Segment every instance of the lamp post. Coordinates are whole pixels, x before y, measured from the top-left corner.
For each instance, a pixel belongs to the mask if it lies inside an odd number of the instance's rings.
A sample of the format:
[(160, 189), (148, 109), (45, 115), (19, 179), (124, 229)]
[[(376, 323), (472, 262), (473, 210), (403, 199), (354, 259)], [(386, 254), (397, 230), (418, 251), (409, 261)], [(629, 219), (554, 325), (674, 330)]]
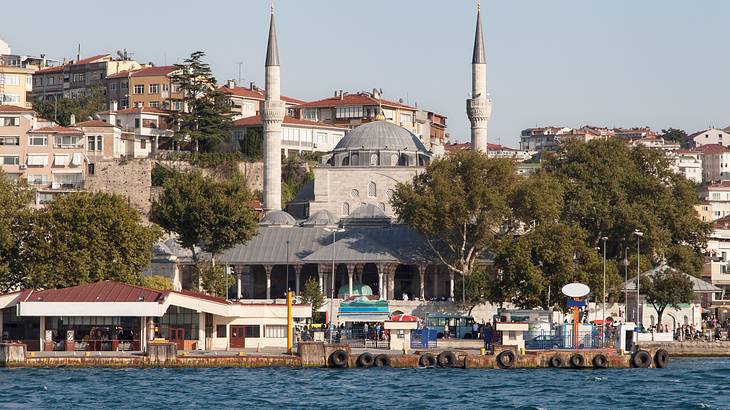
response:
[(603, 277), (602, 308), (602, 335), (605, 339), (606, 320), (606, 316), (605, 312), (606, 306), (606, 244), (608, 239), (609, 238), (605, 236), (601, 238), (603, 242)]
[(625, 249), (625, 257), (621, 262), (621, 266), (623, 266), (625, 270), (624, 294), (625, 295), (624, 302), (624, 323), (627, 319), (628, 299), (627, 283), (628, 281), (628, 269), (629, 265), (628, 254), (629, 249), (627, 246)]
[(285, 294), (289, 295), (288, 294), (289, 290), (290, 290), (289, 283), (289, 245), (290, 243), (288, 239), (286, 242), (286, 287)]
[(334, 298), (335, 276), (335, 269), (336, 247), (336, 233), (340, 232), (344, 232), (346, 230), (339, 228), (324, 228), (324, 230), (328, 232), (332, 232), (333, 237), (332, 248), (332, 266), (331, 283), (330, 306), (330, 313), (329, 318), (330, 322), (329, 331), (329, 343), (332, 344), (333, 332), (333, 310)]
[(636, 282), (637, 294), (636, 301), (637, 299), (636, 319), (636, 323), (638, 327), (640, 318), (640, 296), (639, 298), (640, 292), (640, 239), (643, 235), (643, 233), (637, 229), (632, 233), (637, 236), (637, 277)]

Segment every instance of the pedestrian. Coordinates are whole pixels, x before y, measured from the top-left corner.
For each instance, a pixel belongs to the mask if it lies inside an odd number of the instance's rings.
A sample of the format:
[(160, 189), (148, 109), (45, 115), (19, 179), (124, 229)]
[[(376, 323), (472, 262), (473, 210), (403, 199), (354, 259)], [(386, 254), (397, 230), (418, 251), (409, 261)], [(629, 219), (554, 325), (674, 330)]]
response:
[(475, 321), (472, 325), (472, 339), (478, 339), (479, 331), (479, 324)]
[(449, 327), (449, 325), (447, 321), (444, 325), (443, 329), (444, 335), (443, 337), (446, 339), (450, 338)]
[(363, 332), (365, 339), (368, 339), (368, 335), (369, 329), (368, 323), (364, 323), (363, 328)]
[(483, 329), (482, 334), (484, 342), (484, 346), (486, 350), (491, 352), (492, 346), (492, 339), (493, 335), (491, 323), (486, 323), (486, 324)]

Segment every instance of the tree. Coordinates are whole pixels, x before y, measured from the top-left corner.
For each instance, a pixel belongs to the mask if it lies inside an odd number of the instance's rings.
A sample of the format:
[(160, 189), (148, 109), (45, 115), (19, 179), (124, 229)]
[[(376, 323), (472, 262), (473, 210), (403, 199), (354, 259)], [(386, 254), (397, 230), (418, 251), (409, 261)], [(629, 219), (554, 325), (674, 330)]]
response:
[(183, 64), (175, 64), (176, 70), (172, 76), (172, 82), (179, 85), (185, 110), (173, 112), (171, 117), (172, 123), (176, 128), (176, 136), (189, 137), (194, 146), (194, 150), (212, 151), (219, 143), (230, 139), (231, 135), (232, 115), (229, 102), (228, 94), (219, 90), (216, 81), (208, 64), (203, 62), (204, 52), (196, 51), (191, 54), (189, 58), (185, 59)]
[(693, 146), (694, 142), (689, 139), (688, 134), (684, 130), (672, 128), (667, 129), (662, 129), (660, 135), (665, 141), (669, 141), (680, 144), (682, 148), (690, 148)]
[(445, 266), (454, 272), (467, 276), (474, 270), (476, 262), (487, 250), (496, 246), (501, 239), (514, 233), (519, 227), (520, 222), (517, 218), (512, 206), (516, 200), (520, 181), (513, 162), (505, 159), (489, 159), (485, 154), (465, 150), (456, 152), (444, 158), (433, 162), (411, 182), (398, 184), (391, 201), (394, 209), (401, 219), (422, 235), (428, 245)]
[(324, 302), (324, 297), (319, 287), (318, 281), (313, 277), (309, 277), (309, 279), (305, 282), (303, 291), (301, 293), (301, 297), (304, 303), (310, 304), (312, 307), (312, 313), (316, 312), (323, 306)]
[(564, 204), (560, 218), (563, 223), (580, 226), (588, 235), (586, 241), (591, 247), (600, 246), (602, 236), (608, 237), (607, 258), (617, 260), (622, 258), (624, 249), (635, 245), (635, 238), (632, 234), (636, 228), (645, 233), (640, 245), (645, 258), (657, 261), (663, 258), (671, 258), (674, 264), (694, 268), (687, 273), (698, 274), (701, 268), (701, 254), (712, 226), (699, 220), (693, 207), (698, 200), (693, 184), (670, 169), (670, 161), (663, 153), (642, 146), (631, 148), (619, 140), (599, 141), (595, 140), (587, 143), (568, 143), (563, 145), (558, 153), (545, 161), (545, 170), (560, 181), (564, 189)]
[(176, 172), (165, 179), (163, 192), (152, 204), (150, 219), (169, 232), (176, 232), (180, 245), (192, 251), (194, 259), (198, 261), (197, 247), (211, 254), (211, 262), (215, 265), (215, 259), (220, 252), (235, 245), (245, 243), (253, 237), (258, 227), (256, 214), (248, 204), (252, 197), (242, 177), (218, 181), (210, 177), (203, 176), (200, 172)]
[(168, 277), (157, 275), (143, 275), (141, 279), (141, 286), (148, 288), (159, 290), (173, 290), (174, 288), (172, 281)]
[(9, 290), (19, 282), (19, 278), (11, 271), (10, 266), (13, 259), (13, 252), (15, 240), (14, 237), (18, 229), (22, 214), (27, 212), (25, 209), (32, 199), (32, 191), (26, 185), (15, 183), (6, 178), (4, 173), (0, 168), (0, 292), (4, 292)]
[(149, 265), (152, 255), (152, 246), (161, 233), (157, 227), (144, 225), (138, 212), (129, 206), (123, 197), (105, 193), (86, 193), (78, 192), (57, 197), (43, 209), (26, 211), (20, 214), (14, 239), (10, 269), (17, 286), (30, 289), (51, 288), (60, 288), (106, 280), (137, 284), (141, 283), (141, 272)]
[(663, 312), (668, 305), (676, 309), (680, 308), (679, 304), (691, 302), (692, 296), (692, 284), (689, 277), (677, 270), (666, 267), (664, 269), (660, 268), (654, 273), (650, 275), (641, 277), (640, 282), (640, 289), (645, 295), (645, 300), (651, 304), (657, 312), (657, 323), (661, 325)]
[(102, 111), (106, 108), (106, 99), (105, 90), (100, 86), (89, 88), (83, 95), (73, 98), (66, 98), (58, 100), (37, 100), (33, 101), (33, 109), (37, 112), (40, 117), (51, 119), (63, 126), (71, 126), (71, 115), (73, 115), (77, 121), (84, 121), (92, 118), (95, 113)]
[(233, 276), (227, 275), (225, 270), (221, 265), (216, 265), (210, 261), (204, 261), (196, 263), (196, 268), (200, 284), (203, 291), (209, 294), (227, 297), (228, 289), (233, 285), (234, 281)]
[(491, 300), (491, 292), (493, 288), (490, 284), (492, 282), (488, 273), (484, 269), (480, 269), (474, 271), (470, 276), (460, 276), (456, 284), (454, 294), (456, 301), (461, 300), (464, 309), (467, 310), (470, 315), (473, 308), (480, 304), (487, 302)]

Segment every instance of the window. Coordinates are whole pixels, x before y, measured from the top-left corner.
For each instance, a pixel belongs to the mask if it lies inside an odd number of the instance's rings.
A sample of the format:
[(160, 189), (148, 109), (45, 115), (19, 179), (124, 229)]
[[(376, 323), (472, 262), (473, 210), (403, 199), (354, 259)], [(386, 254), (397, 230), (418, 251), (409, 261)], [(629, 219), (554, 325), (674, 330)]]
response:
[(164, 92), (168, 92), (169, 90), (169, 84), (167, 83), (163, 83), (162, 86), (162, 91)]
[(28, 175), (28, 183), (32, 185), (47, 185), (48, 183), (48, 175), (44, 174), (32, 174)]
[(356, 189), (352, 189), (351, 192), (351, 197), (354, 198), (358, 198), (359, 196), (359, 191)]
[(412, 124), (412, 118), (413, 118), (411, 114), (403, 113), (401, 113), (400, 116), (400, 122), (403, 124)]
[(54, 143), (54, 147), (59, 148), (76, 148), (82, 146), (83, 140), (81, 136), (61, 135), (57, 135), (59, 136), (55, 136)]
[(0, 75), (0, 84), (3, 84), (13, 86), (19, 86), (20, 84), (20, 77), (16, 75), (12, 75), (7, 74), (3, 75)]
[(175, 93), (179, 93), (181, 91), (181, 87), (180, 84), (176, 83), (173, 83), (172, 86), (172, 92)]
[(308, 120), (315, 121), (319, 120), (318, 119), (318, 111), (320, 111), (316, 108), (306, 108), (304, 111), (304, 118)]
[(368, 185), (368, 196), (371, 197), (376, 197), (377, 192), (376, 183), (372, 181), (370, 181)]
[(160, 102), (158, 101), (150, 101), (149, 103), (149, 107), (154, 108), (159, 108), (160, 106)]
[(727, 266), (728, 265), (724, 264), (720, 266), (720, 273), (726, 274), (727, 272)]
[(47, 77), (46, 82), (47, 85), (55, 85), (56, 81), (55, 82), (56, 78), (54, 77)]
[(287, 338), (287, 325), (265, 325), (265, 337), (270, 338)]
[(88, 136), (87, 139), (88, 144), (87, 149), (89, 151), (102, 151), (103, 147), (102, 143), (103, 139), (102, 136)]
[(2, 98), (5, 103), (16, 103), (16, 104), (20, 102), (20, 96), (17, 94), (4, 94), (3, 93)]
[(372, 154), (370, 158), (370, 165), (373, 166), (377, 166), (378, 164), (378, 155), (376, 154)]
[(3, 156), (1, 157), (0, 158), (0, 164), (5, 165), (19, 165), (20, 161), (18, 156)]
[(117, 83), (115, 82), (110, 82), (109, 85), (110, 90), (116, 90), (117, 88)]
[(51, 193), (39, 193), (41, 192), (37, 193), (37, 202), (40, 204), (46, 204), (52, 201), (53, 199), (53, 194)]
[(153, 119), (143, 119), (142, 124), (143, 127), (148, 128), (157, 128), (157, 121)]
[(362, 118), (363, 114), (363, 106), (345, 106), (343, 107), (336, 107), (336, 118), (340, 119), (345, 118)]
[(316, 143), (321, 144), (325, 144), (327, 141), (327, 134), (324, 132), (317, 132), (316, 135)]
[(146, 149), (146, 142), (148, 142), (144, 139), (141, 139), (140, 142), (140, 147), (142, 150)]
[(181, 102), (183, 101), (172, 101), (172, 102), (171, 106), (173, 110), (179, 111), (182, 110), (183, 103)]
[(135, 85), (134, 88), (134, 94), (143, 94), (144, 92), (144, 85)]
[(140, 124), (141, 124), (140, 118), (135, 118), (134, 123), (134, 128), (140, 128)]
[(342, 208), (341, 215), (344, 216), (349, 216), (350, 212), (350, 208), (349, 203), (346, 203), (346, 202), (342, 204)]
[(225, 325), (216, 325), (216, 337), (221, 338), (226, 338), (227, 336), (227, 326)]
[(160, 84), (150, 84), (149, 87), (149, 94), (159, 94), (160, 90)]
[(48, 137), (45, 135), (39, 135), (35, 136), (29, 136), (29, 145), (34, 146), (47, 146), (48, 144)]
[(712, 199), (715, 200), (720, 200), (720, 193), (712, 193)]
[(244, 337), (249, 338), (257, 338), (261, 337), (260, 334), (260, 326), (258, 325), (247, 325), (242, 327), (244, 327)]
[(16, 136), (12, 137), (8, 136), (3, 136), (1, 137), (0, 138), (0, 146), (6, 145), (10, 145), (17, 146), (19, 145), (20, 138)]

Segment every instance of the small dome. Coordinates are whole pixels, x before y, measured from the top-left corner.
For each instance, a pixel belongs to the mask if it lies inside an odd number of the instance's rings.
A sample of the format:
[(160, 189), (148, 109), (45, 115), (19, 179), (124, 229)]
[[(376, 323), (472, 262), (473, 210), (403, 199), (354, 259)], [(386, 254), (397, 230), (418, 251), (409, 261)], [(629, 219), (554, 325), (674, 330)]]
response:
[(338, 298), (342, 298), (346, 295), (350, 296), (369, 296), (374, 295), (371, 287), (360, 282), (355, 281), (353, 284), (353, 293), (350, 295), (349, 288), (349, 283), (344, 285), (339, 288), (338, 293)]
[(334, 214), (327, 210), (321, 210), (316, 212), (307, 219), (303, 224), (305, 226), (329, 226), (337, 224), (338, 219)]
[(339, 142), (334, 149), (333, 152), (352, 150), (377, 150), (381, 149), (417, 151), (426, 153), (429, 152), (416, 135), (404, 128), (395, 124), (384, 121), (374, 121), (359, 126), (348, 132)]
[(269, 226), (292, 226), (296, 224), (296, 220), (288, 213), (284, 211), (271, 211), (266, 213), (266, 214), (260, 223), (260, 225)]
[(389, 218), (382, 209), (374, 204), (368, 203), (360, 206), (350, 213), (349, 218), (354, 219), (377, 218)]

